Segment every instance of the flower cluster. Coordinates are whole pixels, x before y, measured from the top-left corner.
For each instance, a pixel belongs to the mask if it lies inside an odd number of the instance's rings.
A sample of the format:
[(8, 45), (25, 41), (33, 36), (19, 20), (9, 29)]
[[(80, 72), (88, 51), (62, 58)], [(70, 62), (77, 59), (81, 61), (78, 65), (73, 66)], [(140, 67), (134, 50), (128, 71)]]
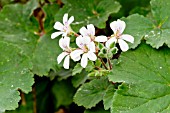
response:
[[(132, 43), (134, 42), (134, 37), (130, 35), (126, 34), (123, 34), (123, 32), (126, 26), (125, 22), (118, 19), (117, 21), (113, 21), (110, 25), (111, 29), (112, 29), (114, 34), (108, 37), (102, 35), (100, 36), (95, 36), (95, 28), (93, 24), (86, 25), (88, 26), (86, 27), (82, 27), (79, 31), (80, 34), (77, 34), (71, 29), (70, 24), (74, 21), (74, 17), (72, 15), (68, 20), (68, 14), (64, 14), (63, 19), (63, 24), (59, 22), (56, 22), (54, 26), (55, 29), (59, 31), (52, 33), (51, 38), (53, 39), (59, 36), (60, 35), (62, 35), (62, 37), (59, 41), (59, 45), (63, 50), (63, 52), (58, 56), (57, 60), (58, 64), (64, 59), (63, 67), (66, 69), (70, 69), (69, 68), (70, 57), (73, 61), (80, 61), (81, 66), (84, 68), (87, 66), (88, 62), (88, 60), (94, 61), (98, 59), (99, 58), (109, 58), (118, 51), (115, 45), (117, 43), (119, 44), (120, 48), (123, 52), (127, 51), (129, 48), (128, 43), (127, 45), (126, 41)], [(75, 34), (76, 38), (76, 42), (77, 48), (71, 48), (70, 45), (70, 37), (68, 37), (72, 34)]]

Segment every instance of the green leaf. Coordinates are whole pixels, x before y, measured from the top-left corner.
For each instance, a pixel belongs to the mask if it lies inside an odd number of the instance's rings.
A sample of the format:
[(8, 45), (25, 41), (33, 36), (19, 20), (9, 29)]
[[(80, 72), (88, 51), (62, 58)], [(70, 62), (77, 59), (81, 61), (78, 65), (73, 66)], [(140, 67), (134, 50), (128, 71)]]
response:
[(114, 0), (82, 0), (77, 0), (76, 2), (73, 0), (66, 0), (66, 4), (64, 6), (59, 12), (56, 16), (56, 21), (62, 21), (62, 16), (63, 18), (64, 13), (68, 12), (71, 17), (72, 14), (75, 18), (74, 27), (75, 29), (73, 30), (77, 31), (83, 26), (89, 24), (93, 24), (97, 27), (100, 28), (104, 28), (106, 27), (105, 23), (108, 19), (109, 15), (113, 13), (117, 13), (121, 7), (119, 3)]
[(131, 15), (125, 19), (126, 18), (121, 18), (126, 21), (127, 27), (124, 33), (134, 36), (135, 40), (134, 44), (129, 44), (130, 46), (130, 48), (135, 48), (141, 42), (142, 38), (144, 38), (146, 39), (146, 43), (151, 45), (153, 48), (157, 48), (157, 49), (165, 44), (169, 47), (170, 47), (170, 42), (169, 38), (170, 32), (169, 33), (170, 27), (170, 19), (169, 14), (170, 16), (170, 10), (168, 10), (170, 6), (170, 1), (168, 0), (163, 1), (161, 0), (151, 0), (152, 17), (148, 18), (142, 16), (136, 15), (138, 14)]
[(85, 82), (88, 78), (87, 74), (89, 74), (84, 70), (79, 74), (75, 74), (77, 75), (73, 76), (72, 81), (73, 86), (77, 88), (78, 87), (82, 84), (85, 83)]
[(145, 34), (151, 30), (152, 30), (153, 25), (152, 22), (151, 23), (148, 19), (141, 15), (136, 14), (132, 14), (134, 15), (131, 15), (126, 18), (122, 18), (122, 21), (123, 19), (126, 23), (126, 27), (125, 30), (123, 34), (129, 34), (133, 36), (134, 38), (134, 42), (133, 44), (129, 43), (128, 46), (129, 44), (130, 48), (135, 48), (140, 44), (142, 39), (145, 35)]
[(30, 21), (30, 17), (33, 11), (38, 5), (37, 1), (35, 0), (31, 0), (31, 1), (24, 5), (22, 4), (17, 4), (7, 5), (4, 7), (3, 8), (0, 13), (0, 41), (3, 41), (14, 44), (22, 49), (24, 54), (29, 55), (27, 56), (32, 56), (33, 51), (36, 45), (36, 44), (38, 37), (34, 35), (35, 29), (37, 29), (37, 27), (34, 27), (32, 22)]
[(27, 56), (23, 55), (21, 49), (11, 44), (6, 43), (4, 42), (0, 42), (0, 93), (0, 112), (7, 110), (13, 110), (18, 107), (18, 103), (20, 99), (18, 89), (20, 89), (26, 93), (29, 93), (27, 92), (31, 91), (31, 86), (34, 84), (33, 75), (30, 71), (31, 68), (32, 70), (32, 64)]
[(112, 106), (113, 102), (113, 98), (115, 90), (115, 88), (113, 84), (110, 84), (112, 85), (108, 85), (110, 86), (108, 87), (106, 92), (103, 98), (104, 109), (107, 110)]
[(60, 38), (59, 37), (53, 40), (51, 37), (52, 32), (54, 23), (54, 14), (56, 13), (55, 10), (59, 9), (59, 6), (55, 4), (51, 4), (53, 5), (45, 5), (43, 8), (44, 12), (46, 15), (45, 21), (44, 24), (45, 33), (42, 37), (41, 35), (37, 41), (36, 46), (35, 50), (34, 48), (33, 59), (33, 72), (38, 75), (41, 76), (45, 75), (47, 76), (50, 70), (51, 69), (55, 71), (57, 71), (59, 67), (59, 65), (57, 63), (57, 57), (62, 51), (60, 47), (59, 46), (58, 42)]
[(152, 46), (152, 47), (157, 48), (161, 47), (164, 43), (165, 44), (169, 47), (170, 47), (170, 42), (169, 38), (170, 32), (169, 34), (170, 26), (170, 16), (169, 18), (170, 12), (169, 8), (170, 6), (170, 1), (168, 0), (163, 0), (165, 1), (159, 0), (151, 0), (151, 5), (153, 17), (152, 21), (153, 19), (154, 21), (154, 28), (147, 34), (145, 35), (149, 35), (144, 39), (148, 40), (146, 42)]
[(73, 70), (72, 69), (72, 74), (73, 76), (82, 72), (83, 68), (80, 64), (81, 63), (77, 63)]
[(56, 81), (53, 87), (52, 88), (52, 92), (54, 96), (55, 100), (54, 98), (54, 102), (57, 109), (59, 106), (67, 106), (71, 104), (73, 100), (73, 96), (75, 92), (75, 88), (74, 88), (69, 80), (65, 81), (67, 80), (62, 80), (64, 81)]
[(60, 47), (59, 49), (58, 41), (59, 39), (52, 40), (50, 37), (50, 34), (47, 34), (41, 37), (40, 38), (37, 43), (37, 45), (34, 51), (33, 58), (32, 63), (33, 61), (33, 73), (34, 73), (40, 76), (46, 75), (47, 76), (49, 72), (50, 69), (57, 70), (59, 66), (57, 64), (57, 56), (61, 51)]
[(99, 105), (96, 107), (91, 109), (85, 110), (85, 112), (83, 113), (110, 113), (110, 111), (106, 110), (103, 109), (103, 106), (99, 106)]
[(74, 102), (78, 104), (80, 106), (84, 106), (85, 108), (89, 108), (93, 107), (102, 100), (107, 88), (109, 84), (108, 79), (105, 77), (101, 77), (100, 79), (96, 79), (91, 81), (88, 83), (82, 85), (77, 91), (74, 97)]
[(87, 65), (85, 69), (87, 72), (91, 72), (94, 68), (95, 67), (94, 62), (89, 60)]
[(153, 49), (149, 46), (145, 44), (141, 44), (136, 50), (130, 50), (127, 52), (122, 54), (119, 59), (120, 63), (114, 66), (113, 65), (113, 70), (111, 74), (108, 75), (110, 81), (117, 82), (122, 82), (126, 83), (119, 87), (119, 89), (115, 94), (113, 103), (112, 108), (112, 113), (117, 113), (121, 112), (126, 113), (131, 113), (142, 112), (146, 113), (155, 112), (170, 112), (169, 106), (170, 104), (170, 86), (169, 88), (170, 80), (170, 58), (169, 60), (170, 53), (170, 49), (166, 47), (162, 48), (158, 50)]
[[(25, 54), (29, 56), (32, 60), (33, 64), (33, 73), (39, 75), (39, 76), (48, 75), (48, 73), (52, 68), (55, 72), (58, 68), (57, 61), (56, 62), (57, 57), (61, 51), (60, 46), (59, 48), (58, 42), (59, 38), (52, 40), (50, 35), (51, 35), (53, 28), (54, 20), (53, 16), (55, 13), (52, 15), (52, 11), (51, 13), (49, 13), (50, 11), (58, 8), (58, 5), (45, 5), (44, 7), (44, 11), (48, 13), (46, 15), (45, 26), (44, 24), (45, 30), (43, 36), (36, 36), (35, 34), (38, 30), (39, 29), (36, 22), (32, 21), (33, 17), (31, 18), (34, 9), (38, 7), (38, 2), (35, 0), (31, 0), (31, 1), (24, 5), (20, 4), (16, 4), (10, 5), (4, 7), (0, 14), (0, 25), (1, 23), (0, 30), (0, 40), (10, 43), (11, 43), (19, 47), (23, 50), (23, 54)], [(48, 7), (48, 12), (47, 10)], [(47, 26), (48, 23), (48, 28)]]

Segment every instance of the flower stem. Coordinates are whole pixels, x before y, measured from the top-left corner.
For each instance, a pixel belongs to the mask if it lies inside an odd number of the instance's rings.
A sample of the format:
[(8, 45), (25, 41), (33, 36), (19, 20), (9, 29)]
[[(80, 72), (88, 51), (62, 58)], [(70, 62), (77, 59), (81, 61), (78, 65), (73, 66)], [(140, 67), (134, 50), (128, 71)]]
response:
[(111, 71), (112, 68), (112, 65), (110, 59), (106, 59), (108, 60), (109, 67)]
[(108, 69), (108, 68), (105, 63), (101, 57), (98, 58), (101, 60), (102, 64), (105, 68), (107, 71)]

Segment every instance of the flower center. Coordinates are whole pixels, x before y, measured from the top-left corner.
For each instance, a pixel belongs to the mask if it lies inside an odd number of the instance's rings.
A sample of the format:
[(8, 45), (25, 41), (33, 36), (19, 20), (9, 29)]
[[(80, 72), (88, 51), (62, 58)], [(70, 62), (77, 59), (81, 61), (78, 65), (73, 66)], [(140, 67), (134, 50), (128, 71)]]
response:
[(89, 52), (88, 51), (88, 49), (87, 45), (84, 45), (82, 49), (84, 52), (85, 53)]
[(121, 35), (120, 31), (118, 29), (114, 35), (116, 38), (117, 39), (119, 39)]

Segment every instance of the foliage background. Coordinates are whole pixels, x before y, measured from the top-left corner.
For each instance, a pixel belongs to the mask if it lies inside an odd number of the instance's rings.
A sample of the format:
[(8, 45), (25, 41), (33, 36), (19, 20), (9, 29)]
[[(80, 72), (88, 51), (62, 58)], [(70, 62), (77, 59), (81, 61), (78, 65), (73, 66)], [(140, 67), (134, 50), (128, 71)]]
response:
[[(170, 81), (170, 34), (170, 17), (170, 0), (83, 0), (27, 0), (0, 0), (0, 112), (13, 113), (85, 113), (140, 113), (153, 113), (158, 112), (165, 113), (170, 112), (170, 91), (169, 87)], [(58, 65), (56, 61), (57, 56), (62, 52), (58, 44), (59, 37), (53, 40), (50, 38), (52, 33), (54, 32), (53, 26), (56, 21), (62, 21), (62, 17), (66, 13), (75, 17), (75, 21), (71, 27), (77, 32), (81, 27), (90, 23), (95, 25), (96, 29), (96, 35), (104, 35), (108, 36), (112, 34), (109, 24), (114, 20), (121, 19), (125, 21), (127, 25), (125, 32), (135, 37), (135, 43), (130, 45), (131, 50), (124, 53), (119, 52), (117, 55), (113, 56), (113, 70), (106, 76), (88, 76), (89, 71), (93, 70), (92, 64), (83, 69), (74, 62), (71, 62), (71, 68), (67, 70), (62, 69), (62, 64)], [(72, 41), (76, 40), (73, 36)]]

